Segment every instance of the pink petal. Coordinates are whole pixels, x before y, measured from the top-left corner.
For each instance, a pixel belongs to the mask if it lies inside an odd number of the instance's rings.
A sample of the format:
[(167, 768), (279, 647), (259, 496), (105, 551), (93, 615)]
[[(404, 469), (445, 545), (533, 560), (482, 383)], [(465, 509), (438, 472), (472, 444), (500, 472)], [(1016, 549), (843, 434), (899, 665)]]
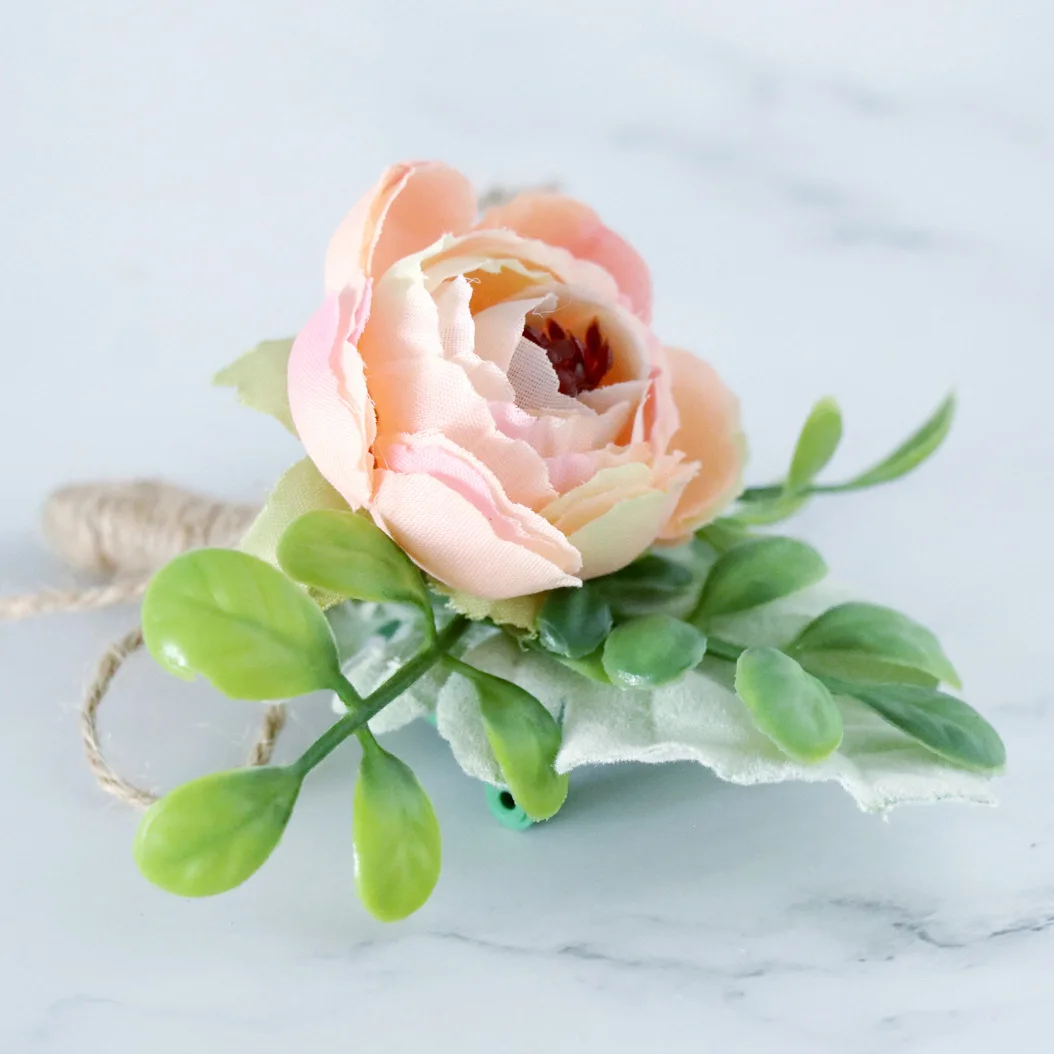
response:
[(476, 198), (472, 186), (464, 176), (440, 162), (412, 162), (394, 165), (387, 170), (373, 189), (357, 202), (338, 227), (330, 242), (325, 265), (326, 292), (338, 291), (353, 280), (357, 272), (379, 277), (397, 260), (426, 248), (446, 233), (461, 233), (471, 228), (476, 212)]
[(563, 535), (532, 510), (508, 500), (495, 477), (481, 462), (440, 437), (407, 437), (406, 443), (394, 443), (383, 451), (385, 464), (371, 509), (380, 524), (425, 571), (450, 587), (487, 599), (505, 599), (578, 584), (579, 555)]
[(339, 294), (330, 294), (298, 335), (291, 350), (288, 368), (288, 391), (291, 414), (304, 447), (320, 472), (354, 509), (367, 504), (371, 496), (373, 464), (371, 449), (377, 429), (373, 404), (367, 391), (363, 363), (356, 348), (370, 311), (370, 282), (360, 274), (355, 285), (350, 285)]
[(700, 463), (699, 471), (687, 485), (670, 521), (662, 534), (663, 540), (679, 540), (713, 519), (742, 490), (742, 472), (746, 455), (745, 441), (741, 430), (738, 401), (710, 365), (689, 352), (674, 348), (666, 348), (673, 400), (679, 412), (680, 426), (669, 441), (670, 451), (682, 451), (689, 460)]
[(496, 206), (485, 213), (478, 226), (482, 228), (505, 228), (524, 236), (566, 249), (579, 259), (593, 262), (603, 267), (612, 275), (635, 314), (650, 324), (652, 308), (652, 294), (649, 270), (641, 257), (625, 240), (605, 226), (591, 208), (575, 200), (558, 194), (529, 192), (519, 195), (505, 205)]

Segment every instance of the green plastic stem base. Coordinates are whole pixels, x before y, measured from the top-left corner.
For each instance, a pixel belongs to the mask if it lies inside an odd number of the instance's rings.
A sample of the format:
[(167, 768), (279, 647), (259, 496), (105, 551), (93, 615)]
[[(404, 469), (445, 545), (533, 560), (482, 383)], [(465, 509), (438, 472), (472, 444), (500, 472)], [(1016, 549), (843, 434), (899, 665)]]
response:
[(535, 823), (515, 801), (509, 791), (487, 784), (485, 788), (485, 796), (488, 807), (499, 823), (512, 830), (522, 831), (532, 827)]

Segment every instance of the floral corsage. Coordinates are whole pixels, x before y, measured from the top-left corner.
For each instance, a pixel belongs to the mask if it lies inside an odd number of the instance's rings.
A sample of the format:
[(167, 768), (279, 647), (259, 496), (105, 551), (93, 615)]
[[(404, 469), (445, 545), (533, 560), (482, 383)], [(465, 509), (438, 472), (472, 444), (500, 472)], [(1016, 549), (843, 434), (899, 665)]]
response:
[(381, 920), (400, 920), (426, 903), (440, 873), (440, 830), (432, 805), (414, 773), (375, 738), (420, 717), (432, 720), (465, 772), (487, 783), (494, 810), (521, 827), (555, 816), (568, 794), (569, 771), (588, 764), (696, 760), (734, 783), (836, 780), (867, 810), (941, 799), (989, 800), (988, 779), (1006, 760), (999, 736), (975, 710), (940, 686), (960, 687), (957, 675), (933, 633), (908, 617), (827, 584), (823, 557), (805, 542), (763, 530), (799, 510), (812, 496), (880, 485), (909, 472), (937, 448), (952, 422), (951, 399), (889, 457), (844, 483), (816, 483), (842, 436), (841, 414), (830, 398), (818, 402), (805, 422), (783, 483), (743, 489), (745, 451), (737, 401), (711, 366), (688, 351), (664, 346), (651, 329), (651, 284), (643, 259), (586, 206), (556, 193), (523, 193), (478, 215), (476, 195), (465, 177), (441, 163), (393, 165), (338, 226), (325, 257), (325, 298), (295, 340), (263, 342), (216, 378), (296, 433), (307, 456), (284, 475), (238, 549), (200, 549), (178, 557), (156, 574), (144, 598), (144, 641), (161, 666), (180, 676), (203, 675), (225, 695), (252, 700), (287, 699), (321, 690), (332, 693), (339, 716), (329, 729), (293, 763), (215, 773), (177, 788), (147, 810), (135, 840), (135, 857), (144, 874), (163, 889), (193, 897), (224, 892), (252, 876), (278, 844), (308, 773), (353, 735), (362, 746), (352, 808), (356, 887), (366, 908)]

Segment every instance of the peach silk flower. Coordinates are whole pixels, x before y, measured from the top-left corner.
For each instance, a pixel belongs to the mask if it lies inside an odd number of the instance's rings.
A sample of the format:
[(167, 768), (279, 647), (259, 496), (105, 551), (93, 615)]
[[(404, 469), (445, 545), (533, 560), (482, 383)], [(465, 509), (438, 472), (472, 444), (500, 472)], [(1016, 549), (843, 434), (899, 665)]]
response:
[(649, 329), (652, 301), (649, 272), (641, 257), (586, 206), (556, 193), (525, 193), (478, 216), (474, 190), (464, 176), (439, 162), (395, 164), (343, 220), (332, 239), (325, 263), (326, 300), (295, 340), (289, 362), (288, 393), (293, 422), (312, 462), (352, 508), (364, 508), (423, 570), (452, 589), (493, 601), (535, 594), (619, 570), (653, 544), (684, 541), (739, 493), (744, 452), (737, 402), (710, 366), (686, 351), (664, 347)]

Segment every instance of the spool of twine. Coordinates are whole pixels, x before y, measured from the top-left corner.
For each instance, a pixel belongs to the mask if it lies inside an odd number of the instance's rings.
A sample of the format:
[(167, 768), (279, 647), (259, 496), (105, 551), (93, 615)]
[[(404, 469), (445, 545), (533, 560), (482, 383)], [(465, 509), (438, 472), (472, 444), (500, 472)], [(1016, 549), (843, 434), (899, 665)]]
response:
[[(108, 579), (105, 583), (76, 590), (44, 590), (36, 593), (0, 599), (0, 621), (20, 621), (37, 615), (98, 609), (134, 602), (142, 595), (152, 574), (176, 555), (200, 547), (235, 547), (259, 511), (255, 506), (217, 501), (161, 481), (73, 485), (52, 493), (42, 509), (42, 531), (52, 549), (71, 569)], [(101, 789), (121, 800), (143, 809), (157, 799), (157, 795), (126, 780), (105, 759), (98, 736), (98, 711), (122, 665), (143, 646), (142, 630), (138, 625), (109, 646), (83, 696), (80, 711), (82, 739), (88, 764)], [(269, 763), (286, 718), (284, 703), (268, 706), (246, 764), (263, 765)]]

